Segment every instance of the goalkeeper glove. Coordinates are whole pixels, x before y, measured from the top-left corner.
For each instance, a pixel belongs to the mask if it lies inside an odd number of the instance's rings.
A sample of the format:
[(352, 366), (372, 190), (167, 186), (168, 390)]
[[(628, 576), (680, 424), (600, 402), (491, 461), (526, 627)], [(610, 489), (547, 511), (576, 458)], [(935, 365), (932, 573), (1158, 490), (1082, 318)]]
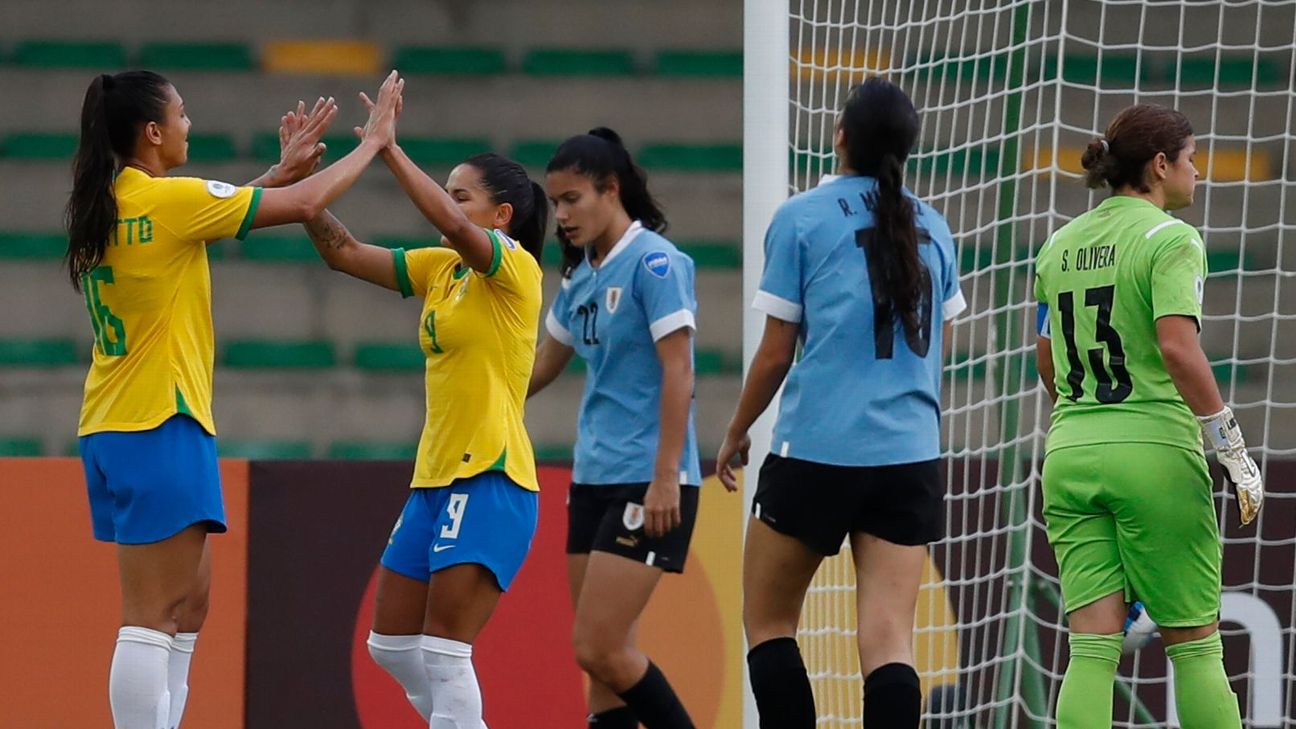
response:
[(1239, 503), (1241, 524), (1246, 525), (1255, 519), (1263, 504), (1264, 494), (1260, 471), (1248, 452), (1237, 422), (1230, 408), (1226, 407), (1212, 416), (1198, 417), (1206, 441), (1215, 449), (1218, 461), (1223, 468), (1226, 479), (1234, 490)]

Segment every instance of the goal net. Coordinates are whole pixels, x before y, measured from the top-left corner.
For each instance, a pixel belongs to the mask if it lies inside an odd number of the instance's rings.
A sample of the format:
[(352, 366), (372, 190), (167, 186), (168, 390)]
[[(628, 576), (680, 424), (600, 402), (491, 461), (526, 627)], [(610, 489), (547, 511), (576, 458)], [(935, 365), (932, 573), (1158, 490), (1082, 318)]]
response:
[[(926, 727), (1050, 727), (1067, 651), (1056, 571), (1040, 518), (1039, 475), (1049, 408), (1034, 367), (1033, 254), (1052, 231), (1102, 199), (1081, 183), (1080, 151), (1121, 108), (1140, 101), (1182, 109), (1195, 127), (1201, 181), (1193, 207), (1176, 213), (1202, 231), (1210, 255), (1202, 339), (1222, 389), (1266, 475), (1269, 500), (1257, 523), (1238, 529), (1236, 501), (1216, 491), (1225, 544), (1222, 616), (1227, 668), (1250, 727), (1285, 727), (1293, 716), (1296, 549), (1296, 206), (1296, 118), (1293, 93), (1296, 4), (1276, 1), (1030, 0), (778, 0), (748, 0), (746, 188), (756, 199), (745, 205), (746, 282), (760, 274), (759, 239), (777, 200), (758, 191), (770, 179), (767, 145), (786, 145), (786, 195), (812, 187), (833, 168), (832, 125), (851, 85), (878, 74), (903, 86), (919, 109), (923, 135), (905, 176), (908, 187), (946, 216), (960, 247), (962, 286), (971, 308), (955, 322), (951, 357), (945, 368), (943, 431), (948, 489), (946, 538), (933, 548), (917, 614), (916, 658), (924, 686)], [(799, 638), (813, 679), (821, 727), (859, 727), (862, 687), (856, 655), (853, 571), (848, 550), (824, 564), (808, 596)], [(1156, 640), (1120, 664), (1114, 725), (1122, 727), (1177, 725), (1163, 644)], [(752, 19), (777, 10), (786, 25), (787, 45), (752, 46)], [(766, 103), (771, 124), (751, 119), (768, 78), (786, 79), (787, 94)], [(748, 358), (757, 320), (747, 315)], [(775, 73), (786, 54), (786, 77)]]

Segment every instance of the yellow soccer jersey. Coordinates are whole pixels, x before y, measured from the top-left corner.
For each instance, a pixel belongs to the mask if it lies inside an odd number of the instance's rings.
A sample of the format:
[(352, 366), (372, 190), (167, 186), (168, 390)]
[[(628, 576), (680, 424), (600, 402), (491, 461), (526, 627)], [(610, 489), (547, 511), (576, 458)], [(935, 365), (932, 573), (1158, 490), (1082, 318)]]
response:
[(542, 294), (540, 266), (533, 256), (501, 232), (489, 231), (495, 250), (489, 271), (481, 274), (468, 267), (452, 249), (436, 248), (394, 251), (396, 276), (402, 296), (424, 296), (418, 337), (426, 359), (426, 420), (420, 440), (412, 487), (440, 487), (491, 470), (502, 470), (514, 482), (531, 491), (539, 491), (532, 445), (523, 422), (526, 392), (533, 367)]
[(153, 429), (177, 413), (191, 414), (209, 433), (216, 434), (211, 411), (214, 346), (211, 311), (211, 291), (206, 242), (233, 236), (241, 239), (248, 233), (262, 190), (193, 178), (154, 177), (128, 166), (115, 178), (118, 222), (101, 264), (81, 280), (95, 336), (93, 360), (86, 382), (78, 435), (109, 431), (140, 431)]

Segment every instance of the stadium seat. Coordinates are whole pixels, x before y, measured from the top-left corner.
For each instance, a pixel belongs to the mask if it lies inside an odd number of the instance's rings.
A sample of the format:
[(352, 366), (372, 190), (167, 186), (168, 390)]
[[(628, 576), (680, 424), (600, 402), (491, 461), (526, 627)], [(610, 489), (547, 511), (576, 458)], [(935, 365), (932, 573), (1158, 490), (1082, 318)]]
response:
[[(1137, 58), (1134, 54), (1104, 53), (1100, 63), (1099, 56), (1083, 54), (1067, 54), (1061, 58), (1062, 79), (1067, 82), (1091, 86), (1100, 84), (1105, 87), (1133, 88), (1136, 81), (1145, 84), (1155, 79), (1155, 74), (1151, 64), (1145, 62), (1140, 69), (1137, 62)], [(1044, 72), (1046, 80), (1057, 78), (1059, 57), (1050, 56), (1044, 59)]]
[(238, 71), (255, 71), (256, 65), (252, 49), (247, 45), (240, 43), (155, 42), (141, 45), (136, 62), (143, 68), (159, 70)]
[(229, 440), (217, 439), (218, 456), (225, 458), (234, 458), (250, 460), (306, 460), (313, 456), (314, 449), (308, 441), (286, 441), (268, 440), (264, 441), (244, 440)]
[(504, 52), (498, 48), (467, 47), (403, 46), (396, 49), (392, 57), (392, 66), (407, 75), (428, 74), (451, 75), (493, 75), (506, 73), (507, 63)]
[(676, 244), (685, 253), (691, 257), (697, 269), (741, 269), (742, 263), (742, 256), (741, 243), (737, 241), (681, 241)]
[(371, 243), (392, 249), (401, 248), (407, 250), (428, 247), (436, 247), (440, 246), (439, 233), (429, 227), (428, 235), (420, 237), (411, 237), (386, 235), (374, 237)]
[(357, 75), (374, 76), (381, 72), (384, 53), (380, 44), (358, 40), (311, 39), (307, 40), (276, 40), (265, 43), (262, 48), (261, 69), (267, 73), (287, 73), (329, 75)]
[(360, 441), (339, 441), (331, 444), (327, 451), (327, 457), (332, 459), (351, 460), (413, 460), (417, 454), (417, 443), (407, 443)]
[(1245, 383), (1254, 379), (1258, 380), (1264, 376), (1265, 364), (1241, 364), (1226, 360), (1213, 362), (1211, 368), (1217, 382), (1222, 386), (1228, 386), (1235, 376), (1238, 384)]
[(698, 377), (741, 374), (742, 369), (742, 360), (741, 353), (722, 350), (701, 348), (695, 351), (695, 372)]
[[(280, 157), (279, 139), (277, 131), (256, 133), (252, 139), (250, 152), (253, 159), (262, 163), (271, 164), (278, 162)], [(338, 159), (354, 149), (358, 143), (352, 132), (348, 131), (344, 133), (335, 133), (324, 136), (321, 140), (328, 146), (324, 161), (328, 162)]]
[(1010, 51), (998, 51), (987, 54), (981, 54), (970, 57), (962, 56), (929, 55), (925, 57), (915, 58), (912, 62), (914, 69), (911, 73), (918, 79), (934, 84), (977, 81), (982, 82), (992, 81), (1001, 82), (1007, 80)]
[(1241, 251), (1235, 249), (1225, 250), (1207, 250), (1207, 261), (1208, 271), (1213, 274), (1224, 272), (1241, 270), (1243, 271), (1256, 270), (1257, 266), (1253, 257), (1249, 254), (1244, 255)]
[(239, 155), (233, 139), (230, 135), (215, 133), (190, 133), (188, 140), (188, 160), (192, 162), (226, 162), (235, 160)]
[(908, 171), (927, 177), (934, 175), (941, 176), (949, 175), (958, 178), (967, 175), (973, 177), (991, 177), (997, 174), (1000, 165), (1001, 155), (999, 147), (987, 145), (961, 148), (950, 150), (924, 150), (909, 159), (907, 165)]
[(0, 339), (0, 367), (35, 368), (53, 368), (78, 364), (78, 343), (72, 339), (50, 338), (40, 339)]
[(363, 342), (356, 344), (353, 361), (355, 367), (361, 370), (372, 372), (420, 372), (424, 370), (426, 362), (425, 355), (416, 342), (412, 340), (403, 342)]
[(525, 167), (538, 170), (544, 169), (563, 140), (536, 140), (520, 140), (514, 143), (509, 151), (508, 156), (512, 159)]
[(651, 143), (643, 146), (639, 152), (637, 159), (640, 165), (647, 169), (687, 172), (737, 172), (742, 170), (742, 148), (740, 144), (694, 144), (672, 143)]
[(633, 57), (629, 51), (621, 50), (548, 49), (532, 49), (526, 53), (522, 62), (523, 73), (536, 76), (627, 76), (635, 73), (635, 65)]
[(37, 68), (68, 68), (91, 69), (102, 71), (114, 71), (125, 67), (127, 56), (124, 46), (116, 42), (104, 41), (83, 42), (55, 40), (29, 40), (17, 42), (12, 55), (12, 63), (21, 66)]
[(308, 236), (287, 236), (280, 234), (261, 234), (253, 232), (240, 246), (240, 255), (243, 260), (272, 263), (318, 261), (319, 257)]
[(0, 259), (11, 260), (54, 260), (63, 258), (67, 248), (67, 237), (61, 233), (43, 233), (31, 231), (0, 231)]
[(225, 367), (248, 369), (324, 369), (336, 366), (336, 357), (333, 345), (327, 341), (253, 340), (233, 340), (225, 344), (221, 361)]
[(716, 77), (739, 78), (743, 75), (743, 55), (741, 50), (727, 51), (664, 50), (656, 52), (654, 70), (657, 75), (671, 77)]
[(492, 146), (489, 140), (482, 138), (456, 138), (402, 137), (400, 144), (405, 153), (417, 164), (423, 167), (451, 167), (476, 154), (492, 151)]
[(535, 443), (533, 446), (536, 462), (570, 462), (573, 457), (574, 445), (569, 443)]
[(1257, 88), (1278, 88), (1286, 83), (1287, 73), (1275, 62), (1267, 58), (1256, 59), (1250, 56), (1216, 58), (1212, 55), (1184, 57), (1177, 66), (1173, 63), (1166, 65), (1164, 83), (1173, 84), (1178, 80), (1181, 88), (1205, 89), (1216, 87), (1216, 72), (1218, 68), (1218, 87), (1224, 89), (1238, 89), (1251, 88), (1253, 81)]
[(0, 157), (25, 160), (69, 160), (74, 156), (78, 142), (78, 135), (74, 133), (50, 132), (15, 132), (5, 137), (0, 145)]
[(33, 437), (0, 437), (0, 457), (39, 457), (45, 454), (41, 439)]

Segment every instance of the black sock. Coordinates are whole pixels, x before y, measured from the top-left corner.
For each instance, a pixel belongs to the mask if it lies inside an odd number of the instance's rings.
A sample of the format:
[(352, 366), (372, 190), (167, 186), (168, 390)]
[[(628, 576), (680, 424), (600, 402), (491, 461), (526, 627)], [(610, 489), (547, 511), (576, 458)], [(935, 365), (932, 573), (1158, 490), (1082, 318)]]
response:
[(596, 714), (591, 714), (588, 718), (589, 729), (637, 729), (639, 725), (637, 717), (627, 705), (603, 711)]
[(650, 660), (646, 674), (635, 685), (618, 695), (647, 729), (694, 729), (694, 724), (664, 675)]
[(753, 692), (758, 709), (761, 729), (814, 729), (816, 722), (814, 699), (807, 673), (797, 643), (793, 637), (771, 639), (752, 648), (747, 656)]
[(913, 667), (902, 663), (890, 663), (877, 668), (864, 679), (864, 693), (863, 725), (865, 729), (918, 729), (921, 712), (921, 690), (918, 676)]

